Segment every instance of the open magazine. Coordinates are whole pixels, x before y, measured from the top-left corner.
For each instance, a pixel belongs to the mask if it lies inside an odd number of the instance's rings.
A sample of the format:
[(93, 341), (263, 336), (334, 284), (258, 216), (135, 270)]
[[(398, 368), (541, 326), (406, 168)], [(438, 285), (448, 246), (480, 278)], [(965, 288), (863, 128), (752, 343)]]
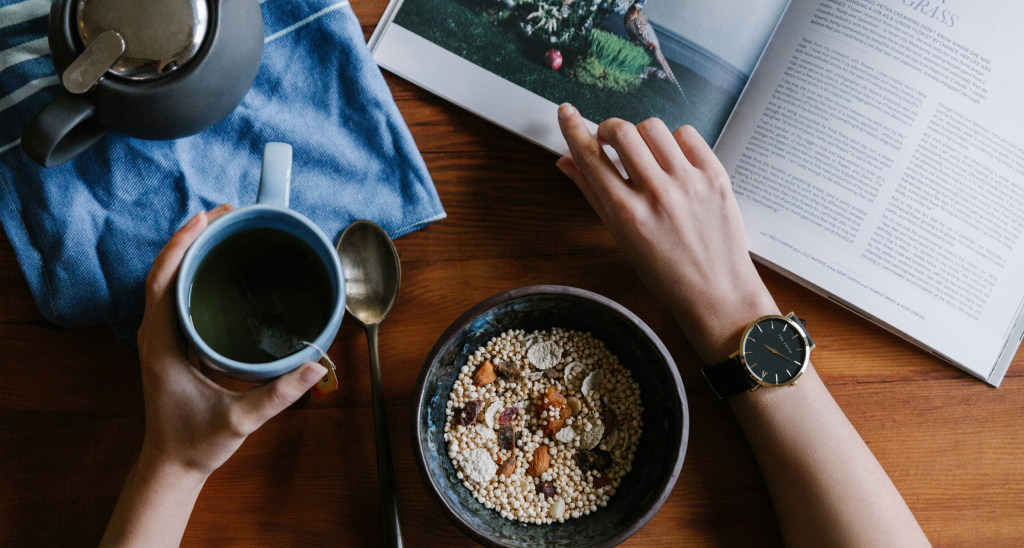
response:
[(998, 387), (1024, 332), (1024, 117), (1024, 63), (1017, 24), (1019, 6), (1008, 0), (974, 3), (963, 0), (483, 0), (393, 0), (369, 43), (379, 65), (561, 155), (568, 149), (557, 128), (556, 105), (569, 101), (591, 122), (614, 116), (636, 122), (657, 115), (671, 127), (690, 123), (712, 145), (729, 173), (744, 217), (751, 253), (761, 262)]

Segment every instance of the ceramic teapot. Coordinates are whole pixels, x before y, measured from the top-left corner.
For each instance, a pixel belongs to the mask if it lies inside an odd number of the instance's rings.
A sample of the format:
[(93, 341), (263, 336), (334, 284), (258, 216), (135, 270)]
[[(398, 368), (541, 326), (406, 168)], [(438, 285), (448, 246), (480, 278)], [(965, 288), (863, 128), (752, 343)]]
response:
[(31, 158), (44, 167), (56, 167), (86, 150), (111, 130), (142, 140), (170, 140), (195, 134), (223, 120), (238, 106), (256, 78), (262, 55), (264, 35), (262, 14), (257, 0), (54, 0), (50, 10), (48, 40), (53, 62), (65, 89), (30, 121), (21, 139), (22, 147)]

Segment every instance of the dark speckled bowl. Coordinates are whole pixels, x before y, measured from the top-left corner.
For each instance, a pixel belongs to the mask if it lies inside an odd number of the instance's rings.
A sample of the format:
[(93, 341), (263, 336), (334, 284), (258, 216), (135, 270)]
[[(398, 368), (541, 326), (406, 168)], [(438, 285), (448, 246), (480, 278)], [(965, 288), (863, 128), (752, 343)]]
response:
[[(466, 312), (447, 329), (428, 355), (414, 391), (412, 442), (417, 465), (429, 492), (445, 514), (469, 537), (489, 547), (611, 547), (623, 542), (648, 522), (671, 492), (682, 467), (688, 436), (689, 418), (683, 386), (672, 357), (649, 327), (622, 306), (602, 296), (576, 288), (557, 286), (533, 286), (506, 292), (486, 300)], [(593, 333), (629, 369), (641, 388), (644, 429), (632, 468), (607, 506), (580, 518), (547, 525), (526, 524), (504, 518), (476, 501), (457, 477), (443, 438), (446, 404), (453, 384), (469, 355), (493, 337), (510, 329), (536, 330), (554, 327)]]

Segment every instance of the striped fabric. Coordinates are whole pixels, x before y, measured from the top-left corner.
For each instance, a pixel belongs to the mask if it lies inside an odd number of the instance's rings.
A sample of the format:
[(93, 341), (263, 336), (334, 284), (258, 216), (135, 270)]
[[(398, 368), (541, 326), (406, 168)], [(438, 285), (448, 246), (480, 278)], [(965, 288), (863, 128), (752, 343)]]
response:
[(255, 203), (262, 148), (269, 140), (291, 143), (294, 150), (292, 208), (309, 217), (334, 238), (354, 219), (373, 219), (395, 238), (445, 216), (428, 173), (382, 77), (365, 46), (362, 30), (347, 0), (261, 0), (265, 29), (265, 47), (260, 73), (243, 102), (228, 119), (195, 136), (173, 141), (141, 141), (113, 133), (76, 159), (49, 171), (34, 164), (19, 147), (21, 133), (31, 118), (62, 91), (49, 55), (46, 34), (50, 3), (45, 0), (0, 0), (0, 219), (40, 309), (51, 322), (69, 328), (109, 323), (120, 336), (132, 336), (143, 306), (143, 283), (153, 258), (176, 228), (197, 212), (230, 201), (238, 207)]

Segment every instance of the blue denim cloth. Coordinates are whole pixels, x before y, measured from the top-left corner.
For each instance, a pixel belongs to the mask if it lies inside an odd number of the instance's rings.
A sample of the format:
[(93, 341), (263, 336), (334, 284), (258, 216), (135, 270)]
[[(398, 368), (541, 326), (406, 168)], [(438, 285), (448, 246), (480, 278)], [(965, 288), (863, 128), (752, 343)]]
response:
[(153, 259), (172, 233), (194, 214), (229, 201), (239, 207), (255, 203), (265, 142), (288, 142), (295, 148), (290, 207), (310, 218), (334, 240), (353, 219), (371, 219), (395, 238), (446, 216), (423, 161), (367, 48), (361, 27), (346, 0), (262, 0), (266, 42), (259, 76), (240, 106), (225, 120), (198, 135), (173, 141), (154, 142), (132, 139), (113, 132), (78, 158), (51, 170), (38, 167), (18, 147), (21, 134), (31, 117), (61, 91), (46, 45), (48, 0), (0, 0), (0, 218), (40, 310), (54, 324), (70, 328), (109, 323), (120, 336), (132, 336), (144, 304), (144, 281)]

